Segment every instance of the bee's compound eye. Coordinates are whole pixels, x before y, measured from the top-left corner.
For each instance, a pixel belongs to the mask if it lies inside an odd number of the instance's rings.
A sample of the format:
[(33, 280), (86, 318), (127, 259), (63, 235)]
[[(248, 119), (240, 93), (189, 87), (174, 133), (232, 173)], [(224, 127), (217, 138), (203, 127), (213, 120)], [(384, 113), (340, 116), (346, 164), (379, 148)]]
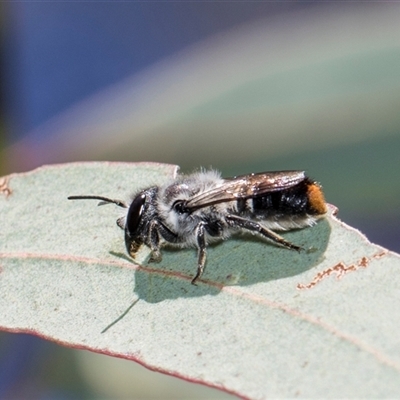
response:
[(136, 236), (141, 219), (142, 214), (143, 212), (143, 208), (146, 198), (145, 194), (140, 194), (134, 199), (129, 208), (126, 219), (126, 230), (130, 237)]

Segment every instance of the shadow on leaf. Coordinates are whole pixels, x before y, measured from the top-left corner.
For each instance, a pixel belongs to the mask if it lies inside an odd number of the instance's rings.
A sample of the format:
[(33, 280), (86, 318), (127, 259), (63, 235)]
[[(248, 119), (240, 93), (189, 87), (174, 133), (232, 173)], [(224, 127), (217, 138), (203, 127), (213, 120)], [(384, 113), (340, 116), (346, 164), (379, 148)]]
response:
[(281, 236), (304, 249), (300, 252), (289, 250), (263, 240), (256, 236), (239, 236), (209, 247), (207, 253), (207, 265), (201, 281), (195, 286), (190, 284), (190, 278), (195, 275), (197, 266), (197, 257), (195, 249), (172, 250), (167, 248), (163, 250), (163, 261), (158, 264), (152, 264), (147, 268), (140, 269), (135, 272), (135, 291), (140, 298), (151, 303), (155, 303), (168, 299), (173, 299), (181, 297), (194, 297), (218, 294), (223, 286), (239, 285), (241, 286), (270, 281), (297, 275), (318, 265), (324, 257), (330, 234), (330, 226), (327, 220), (322, 220), (314, 227), (285, 233)]

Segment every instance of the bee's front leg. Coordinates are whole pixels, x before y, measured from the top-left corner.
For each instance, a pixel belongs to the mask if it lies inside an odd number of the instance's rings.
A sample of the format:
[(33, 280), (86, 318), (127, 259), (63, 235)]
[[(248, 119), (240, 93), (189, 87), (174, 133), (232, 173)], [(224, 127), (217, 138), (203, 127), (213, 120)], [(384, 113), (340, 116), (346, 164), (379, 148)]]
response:
[(178, 236), (167, 227), (163, 223), (156, 219), (153, 219), (150, 223), (148, 234), (148, 241), (147, 245), (151, 248), (151, 256), (149, 261), (158, 263), (162, 261), (162, 256), (160, 248), (161, 246), (161, 238), (170, 243), (176, 243), (179, 241)]
[(157, 220), (153, 220), (150, 224), (149, 229), (149, 243), (148, 243), (151, 250), (151, 255), (149, 261), (149, 262), (153, 262), (158, 263), (162, 261), (162, 255), (160, 249), (160, 224)]

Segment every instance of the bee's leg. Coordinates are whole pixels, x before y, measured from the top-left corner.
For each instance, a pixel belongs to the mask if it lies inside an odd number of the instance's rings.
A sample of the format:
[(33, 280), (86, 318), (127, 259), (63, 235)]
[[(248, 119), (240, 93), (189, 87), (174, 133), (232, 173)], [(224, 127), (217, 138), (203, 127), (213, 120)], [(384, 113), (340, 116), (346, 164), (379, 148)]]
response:
[(260, 224), (252, 220), (246, 219), (235, 215), (229, 214), (226, 218), (226, 220), (230, 226), (245, 229), (254, 232), (256, 232), (269, 239), (287, 248), (295, 250), (300, 251), (302, 248), (287, 241), (283, 238), (274, 232), (266, 228)]
[(151, 250), (151, 255), (149, 261), (149, 262), (153, 262), (157, 263), (162, 261), (162, 257), (160, 249), (160, 234), (159, 236), (160, 225), (157, 220), (153, 220), (150, 224), (149, 233), (149, 246)]
[(162, 259), (160, 248), (160, 241), (161, 237), (166, 241), (172, 243), (178, 243), (178, 236), (174, 233), (158, 220), (154, 220), (150, 223), (149, 234), (149, 246), (152, 252), (149, 262), (160, 262)]
[(116, 222), (117, 226), (121, 228), (122, 229), (126, 228), (125, 227), (125, 217), (121, 217), (117, 219)]
[(202, 276), (205, 267), (206, 257), (206, 247), (205, 234), (204, 223), (201, 223), (197, 225), (196, 229), (196, 233), (198, 249), (198, 265), (196, 274), (192, 280), (191, 283), (196, 286), (196, 280)]

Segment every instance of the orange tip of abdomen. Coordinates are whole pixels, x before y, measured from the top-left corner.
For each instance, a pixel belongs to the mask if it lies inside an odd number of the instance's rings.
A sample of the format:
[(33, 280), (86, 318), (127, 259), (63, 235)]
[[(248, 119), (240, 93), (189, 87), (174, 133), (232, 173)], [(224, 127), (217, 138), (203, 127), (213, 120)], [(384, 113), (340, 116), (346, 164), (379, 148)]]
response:
[(317, 183), (313, 183), (308, 186), (307, 193), (309, 201), (310, 206), (314, 211), (315, 209), (316, 214), (325, 214), (327, 211), (327, 207), (323, 192), (321, 188)]

